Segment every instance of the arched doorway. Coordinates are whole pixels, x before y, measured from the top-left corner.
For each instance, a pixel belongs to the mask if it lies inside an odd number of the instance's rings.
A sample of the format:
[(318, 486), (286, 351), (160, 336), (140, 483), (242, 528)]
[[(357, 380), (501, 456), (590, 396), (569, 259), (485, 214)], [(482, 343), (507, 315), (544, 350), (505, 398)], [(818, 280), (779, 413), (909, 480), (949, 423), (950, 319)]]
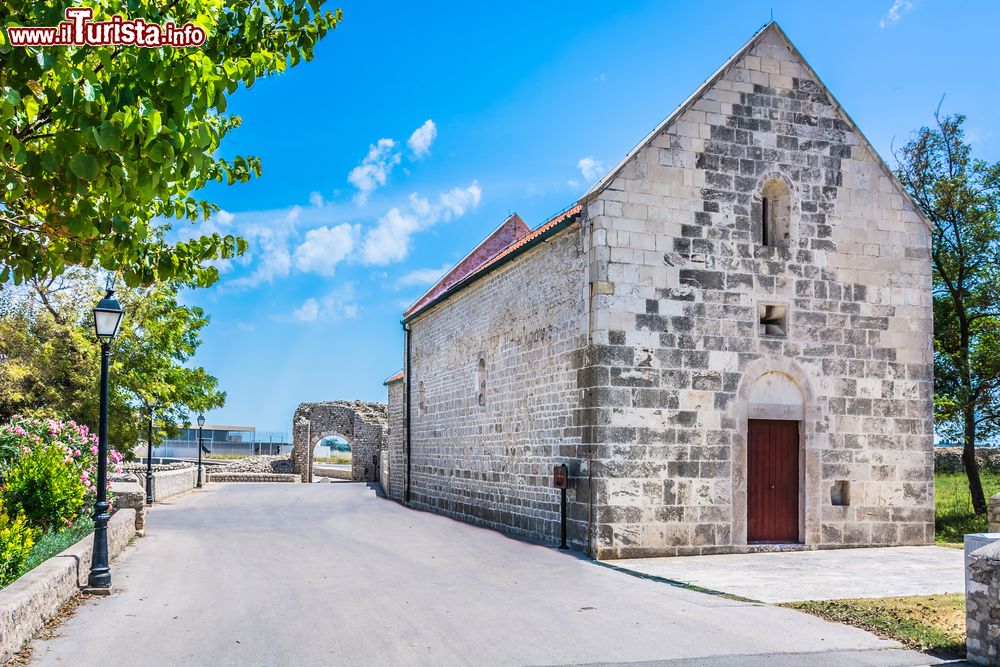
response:
[(378, 481), (380, 456), (385, 443), (385, 435), (387, 428), (387, 410), (385, 404), (356, 401), (331, 401), (325, 402), (300, 404), (293, 417), (293, 444), (292, 459), (295, 472), (300, 474), (303, 482), (311, 482), (313, 461), (318, 451), (333, 457), (333, 452), (342, 451), (345, 442), (350, 453), (351, 477), (353, 481)]
[(352, 449), (349, 440), (340, 434), (334, 434), (322, 438), (313, 446), (313, 462), (337, 465), (350, 465), (352, 460)]
[(804, 409), (802, 393), (792, 378), (778, 371), (770, 371), (757, 378), (750, 387), (747, 398), (748, 408), (746, 467), (747, 543), (795, 543), (800, 541), (802, 472), (800, 450), (800, 431)]
[(743, 376), (733, 414), (740, 432), (733, 449), (733, 545), (751, 547), (755, 544), (818, 543), (821, 518), (817, 424), (821, 423), (821, 409), (815, 399), (808, 374), (793, 360), (762, 358), (751, 364)]

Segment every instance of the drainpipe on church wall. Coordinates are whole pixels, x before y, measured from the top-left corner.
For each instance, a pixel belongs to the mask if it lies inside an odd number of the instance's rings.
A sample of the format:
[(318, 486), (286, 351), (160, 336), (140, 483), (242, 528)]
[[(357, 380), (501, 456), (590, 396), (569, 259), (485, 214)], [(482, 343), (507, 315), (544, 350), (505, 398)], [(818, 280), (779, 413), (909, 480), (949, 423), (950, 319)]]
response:
[(404, 323), (403, 325), (405, 340), (404, 387), (405, 391), (405, 441), (406, 471), (404, 503), (408, 505), (410, 501), (411, 489), (411, 376), (411, 344), (412, 330), (410, 326)]

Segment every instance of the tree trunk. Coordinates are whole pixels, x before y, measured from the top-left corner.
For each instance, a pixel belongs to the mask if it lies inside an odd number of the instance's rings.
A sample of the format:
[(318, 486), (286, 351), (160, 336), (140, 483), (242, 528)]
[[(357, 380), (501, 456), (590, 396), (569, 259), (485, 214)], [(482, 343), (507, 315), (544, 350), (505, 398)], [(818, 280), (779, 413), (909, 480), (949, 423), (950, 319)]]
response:
[(970, 407), (963, 411), (964, 422), (964, 442), (962, 458), (969, 482), (970, 493), (975, 514), (987, 514), (988, 507), (980, 477), (978, 464), (975, 454), (976, 435), (975, 422), (975, 411)]

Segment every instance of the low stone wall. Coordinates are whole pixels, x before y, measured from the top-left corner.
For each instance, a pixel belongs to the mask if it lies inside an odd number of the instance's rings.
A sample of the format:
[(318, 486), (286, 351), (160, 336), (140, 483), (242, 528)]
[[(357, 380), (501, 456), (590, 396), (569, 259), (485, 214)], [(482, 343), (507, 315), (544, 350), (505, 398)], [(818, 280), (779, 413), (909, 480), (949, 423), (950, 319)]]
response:
[(348, 480), (353, 480), (353, 475), (352, 470), (344, 470), (325, 468), (313, 467), (313, 476)]
[[(196, 487), (197, 479), (197, 466), (184, 467), (153, 472), (153, 493), (154, 503), (191, 490)], [(145, 491), (145, 473), (136, 475), (141, 486)], [(203, 468), (203, 483), (208, 481), (208, 470)]]
[(249, 473), (226, 472), (222, 473), (214, 473), (210, 475), (212, 483), (225, 482), (278, 482), (295, 483), (299, 481), (299, 476), (294, 474), (262, 473)]
[[(935, 472), (964, 472), (965, 468), (962, 459), (962, 447), (934, 447), (935, 461)], [(978, 447), (976, 454), (977, 461), (981, 469), (989, 469), (1000, 470), (1000, 447)]]
[(978, 549), (969, 554), (966, 572), (966, 604), (967, 658), (969, 662), (986, 665), (1000, 665), (1000, 540)]
[[(54, 616), (62, 605), (77, 593), (79, 588), (87, 584), (93, 544), (93, 535), (88, 535), (79, 542), (43, 563), (0, 591), (0, 665), (7, 662), (42, 628), (46, 620)], [(135, 535), (135, 514), (133, 509), (119, 509), (112, 517), (108, 526), (109, 553), (112, 558), (116, 557)]]
[(989, 531), (992, 533), (1000, 533), (1000, 494), (996, 494), (990, 499), (988, 519), (989, 523)]
[(146, 509), (145, 502), (145, 492), (143, 487), (133, 479), (123, 480), (113, 480), (111, 482), (111, 489), (114, 506), (118, 508), (127, 508), (133, 510), (135, 514), (135, 533), (141, 537), (144, 533), (145, 513)]

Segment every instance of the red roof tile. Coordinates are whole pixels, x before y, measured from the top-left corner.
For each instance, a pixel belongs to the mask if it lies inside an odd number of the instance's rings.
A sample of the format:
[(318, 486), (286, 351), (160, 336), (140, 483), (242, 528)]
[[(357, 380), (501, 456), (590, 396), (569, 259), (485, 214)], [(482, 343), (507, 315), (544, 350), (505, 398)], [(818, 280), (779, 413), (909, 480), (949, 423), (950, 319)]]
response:
[(404, 370), (400, 370), (400, 371), (388, 378), (383, 382), (384, 385), (388, 385), (402, 380), (404, 377)]
[(533, 241), (561, 223), (579, 214), (583, 207), (577, 204), (547, 221), (534, 230), (518, 235), (504, 246), (497, 248), (498, 234), (510, 221), (515, 220), (527, 230), (527, 226), (516, 214), (512, 216), (451, 271), (404, 313), (404, 319), (411, 317), (429, 305), (446, 292), (460, 283), (468, 282), (476, 275), (483, 272), (489, 267)]
[(516, 241), (531, 234), (531, 230), (516, 213), (511, 215), (493, 232), (434, 285), (404, 313), (404, 317), (416, 312), (463, 279), (476, 272), (499, 253)]

